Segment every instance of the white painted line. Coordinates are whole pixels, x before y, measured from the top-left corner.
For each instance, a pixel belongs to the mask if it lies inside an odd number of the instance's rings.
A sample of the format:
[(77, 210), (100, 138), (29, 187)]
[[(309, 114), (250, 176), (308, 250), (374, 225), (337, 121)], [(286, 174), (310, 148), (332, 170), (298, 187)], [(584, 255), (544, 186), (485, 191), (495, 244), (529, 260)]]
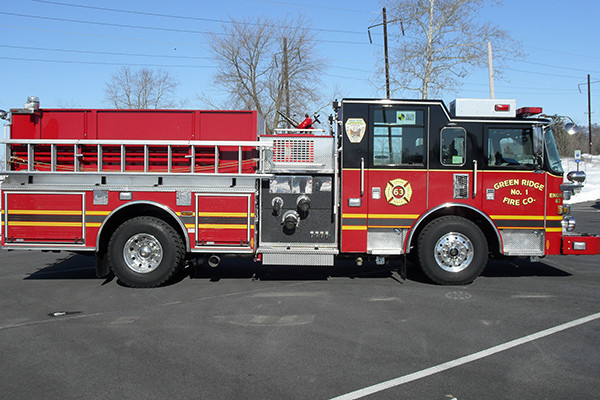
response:
[(600, 318), (600, 313), (590, 315), (530, 335), (507, 342), (473, 354), (469, 355), (428, 368), (400, 377), (348, 393), (331, 399), (332, 400), (346, 400), (357, 399), (420, 379), (478, 360), (492, 355), (521, 345), (592, 321)]
[(545, 294), (539, 294), (531, 293), (533, 294), (528, 294), (512, 295), (511, 298), (520, 299), (539, 299), (552, 298), (556, 297), (555, 295)]

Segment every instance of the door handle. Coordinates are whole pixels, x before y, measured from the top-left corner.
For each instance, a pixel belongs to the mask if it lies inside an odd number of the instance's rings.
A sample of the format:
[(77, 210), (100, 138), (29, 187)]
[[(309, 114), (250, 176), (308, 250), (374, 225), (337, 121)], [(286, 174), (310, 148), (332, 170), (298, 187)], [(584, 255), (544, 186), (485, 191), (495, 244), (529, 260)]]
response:
[(361, 157), (360, 162), (360, 196), (362, 197), (364, 193), (364, 159), (365, 158)]
[(473, 198), (475, 198), (477, 194), (477, 175), (478, 165), (477, 160), (473, 160), (474, 169), (473, 184)]

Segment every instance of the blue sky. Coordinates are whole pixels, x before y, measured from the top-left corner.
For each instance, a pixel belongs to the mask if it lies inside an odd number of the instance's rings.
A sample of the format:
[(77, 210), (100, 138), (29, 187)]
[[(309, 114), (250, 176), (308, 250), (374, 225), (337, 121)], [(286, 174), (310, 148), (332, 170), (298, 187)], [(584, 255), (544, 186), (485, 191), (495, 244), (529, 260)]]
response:
[[(328, 69), (323, 77), (324, 93), (330, 93), (335, 85), (343, 97), (382, 97), (386, 94), (373, 85), (378, 61), (383, 55), (381, 27), (373, 30), (373, 45), (368, 42), (367, 27), (381, 21), (381, 9), (384, 4), (378, 1), (253, 0), (189, 1), (73, 0), (3, 0), (0, 12), (0, 58), (1, 72), (0, 109), (21, 107), (29, 95), (39, 96), (43, 107), (109, 108), (104, 96), (105, 84), (120, 65), (130, 65), (133, 69), (145, 66), (167, 70), (179, 81), (178, 96), (187, 100), (187, 108), (203, 108), (196, 95), (203, 92), (218, 99), (222, 94), (210, 86), (216, 65), (208, 49), (206, 32), (221, 32), (222, 25), (219, 20), (247, 18), (264, 15), (277, 19), (302, 14), (316, 32), (318, 55), (328, 60)], [(496, 98), (516, 98), (518, 106), (543, 106), (545, 113), (569, 115), (581, 125), (587, 125), (587, 89), (585, 85), (588, 72), (593, 81), (600, 81), (600, 38), (598, 23), (600, 3), (596, 1), (507, 1), (503, 5), (481, 9), (481, 19), (498, 25), (522, 43), (526, 59), (510, 62), (505, 71), (503, 80), (496, 80)], [(470, 74), (456, 93), (448, 92), (441, 96), (447, 103), (456, 97), (483, 98), (490, 96), (486, 69)], [(592, 84), (592, 109), (600, 107), (600, 83)], [(409, 94), (394, 92), (392, 97), (403, 98)], [(598, 123), (598, 113), (592, 112), (592, 123)], [(107, 9), (116, 9), (133, 12), (116, 12)], [(398, 28), (390, 25), (390, 32)]]

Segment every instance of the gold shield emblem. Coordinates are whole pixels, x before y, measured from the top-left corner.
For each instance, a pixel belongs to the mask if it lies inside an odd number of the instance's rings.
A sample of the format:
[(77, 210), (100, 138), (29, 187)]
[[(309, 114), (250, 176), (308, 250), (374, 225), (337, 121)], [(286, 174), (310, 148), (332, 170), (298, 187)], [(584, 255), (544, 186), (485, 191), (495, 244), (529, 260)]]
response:
[(410, 202), (412, 195), (412, 188), (409, 182), (400, 178), (389, 181), (386, 186), (385, 191), (386, 200), (391, 204), (395, 206), (401, 206)]
[(366, 124), (363, 118), (349, 118), (346, 122), (345, 126), (346, 132), (348, 138), (351, 143), (360, 143), (365, 135), (366, 128)]

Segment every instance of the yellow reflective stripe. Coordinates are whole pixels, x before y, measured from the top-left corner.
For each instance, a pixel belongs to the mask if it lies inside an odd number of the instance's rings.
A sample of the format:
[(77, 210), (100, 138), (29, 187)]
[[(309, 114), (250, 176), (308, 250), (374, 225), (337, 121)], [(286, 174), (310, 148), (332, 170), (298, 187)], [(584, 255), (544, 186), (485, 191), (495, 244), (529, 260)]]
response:
[(546, 228), (545, 231), (548, 232), (558, 232), (562, 233), (562, 226), (561, 228), (553, 227), (551, 228)]
[(544, 220), (544, 216), (533, 216), (513, 215), (490, 215), (491, 218), (495, 220)]
[(541, 227), (518, 227), (505, 226), (501, 226), (503, 227), (499, 227), (500, 231), (507, 230), (511, 230), (509, 229), (516, 230), (536, 230), (545, 229)]
[(50, 227), (48, 226), (57, 227), (81, 227), (83, 223), (79, 222), (51, 222), (29, 221), (9, 221), (7, 226), (43, 226)]
[(365, 219), (367, 218), (367, 214), (358, 214), (344, 213), (343, 216), (343, 218), (354, 219)]
[(9, 215), (82, 215), (82, 210), (14, 210), (12, 209), (7, 211)]
[(86, 215), (95, 216), (105, 216), (109, 215), (111, 211), (86, 211)]
[(395, 228), (410, 228), (410, 226), (409, 225), (405, 226), (399, 225), (368, 225), (368, 228), (386, 228), (390, 229)]
[(198, 216), (201, 217), (247, 217), (249, 213), (243, 212), (198, 212)]
[(396, 219), (415, 219), (419, 217), (421, 215), (417, 214), (368, 214), (368, 218), (375, 218)]
[[(237, 224), (199, 224), (198, 227), (200, 229), (248, 229), (248, 227), (253, 230), (254, 226), (253, 225), (247, 226), (249, 225)], [(194, 227), (194, 225), (191, 226)]]
[(343, 227), (342, 225), (342, 230), (367, 230), (367, 226), (358, 226), (348, 225), (344, 225)]

